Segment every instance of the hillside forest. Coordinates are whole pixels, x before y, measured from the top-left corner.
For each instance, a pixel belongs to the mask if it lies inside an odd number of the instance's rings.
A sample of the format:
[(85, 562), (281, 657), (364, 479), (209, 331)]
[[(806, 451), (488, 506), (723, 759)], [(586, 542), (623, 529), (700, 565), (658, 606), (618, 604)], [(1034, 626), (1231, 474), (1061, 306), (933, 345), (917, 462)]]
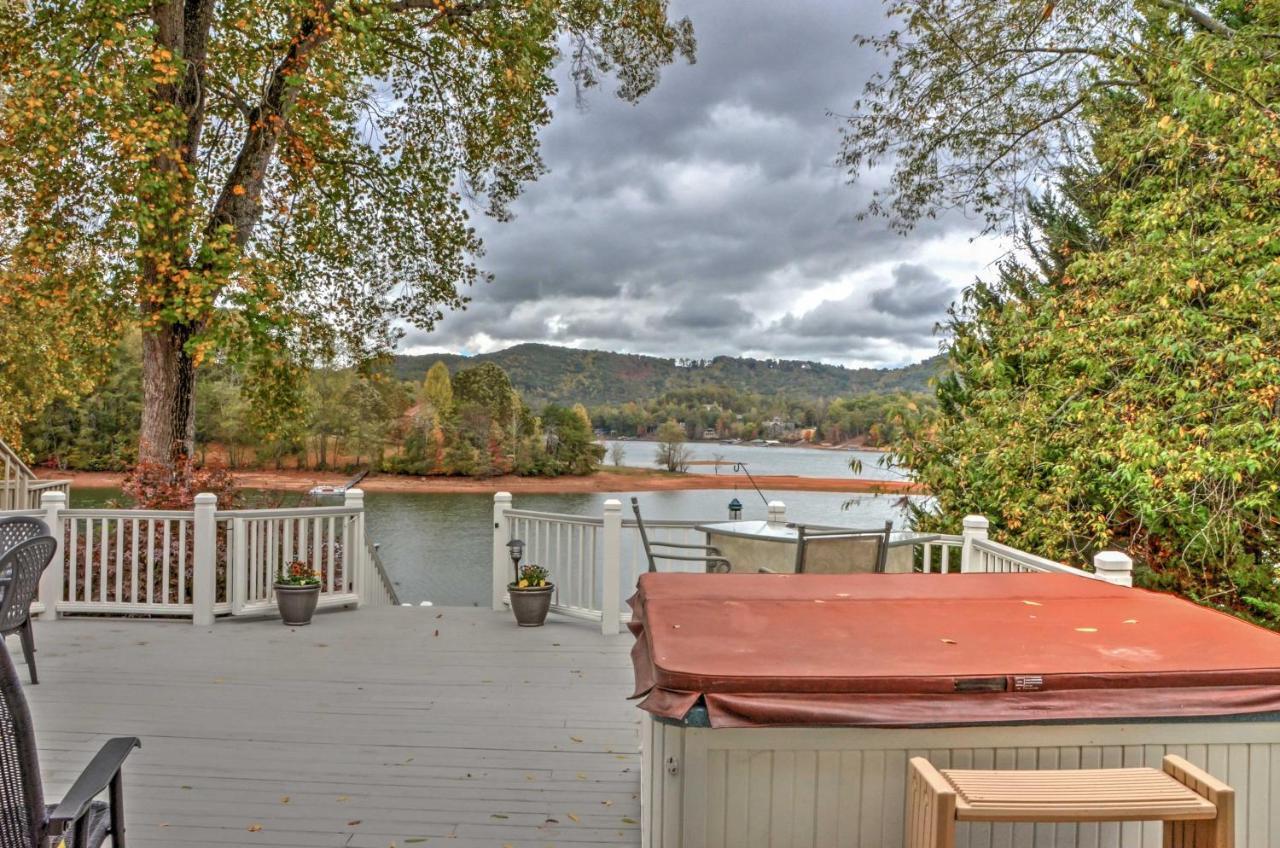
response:
[[(206, 364), (196, 400), (196, 461), (236, 468), (337, 470), (363, 468), (402, 474), (486, 477), (502, 474), (549, 476), (592, 473), (604, 458), (595, 436), (652, 437), (666, 421), (678, 422), (687, 438), (761, 438), (882, 444), (899, 434), (899, 422), (933, 401), (924, 394), (925, 367), (873, 372), (889, 390), (853, 392), (840, 396), (790, 394), (699, 383), (714, 366), (676, 365), (670, 360), (602, 354), (606, 362), (618, 356), (655, 373), (668, 372), (652, 397), (637, 389), (631, 400), (618, 403), (594, 402), (610, 393), (586, 390), (590, 384), (604, 385), (617, 378), (609, 369), (596, 366), (581, 370), (576, 381), (586, 402), (574, 400), (563, 382), (536, 382), (540, 369), (509, 374), (495, 357), (397, 358), (374, 368), (314, 369), (307, 374), (297, 413), (286, 417), (260, 415), (238, 369), (219, 363)], [(22, 451), (36, 464), (63, 469), (121, 471), (134, 465), (142, 401), (137, 335), (117, 347), (107, 377), (96, 391), (76, 403), (59, 401), (23, 430)], [(545, 363), (558, 358), (581, 364), (585, 352), (528, 344)], [(777, 363), (735, 359), (737, 371), (768, 373), (780, 370)], [(848, 369), (817, 365), (836, 386), (851, 386)], [(660, 391), (693, 375), (696, 384)], [(545, 374), (564, 374), (572, 365), (558, 371), (547, 364)]]

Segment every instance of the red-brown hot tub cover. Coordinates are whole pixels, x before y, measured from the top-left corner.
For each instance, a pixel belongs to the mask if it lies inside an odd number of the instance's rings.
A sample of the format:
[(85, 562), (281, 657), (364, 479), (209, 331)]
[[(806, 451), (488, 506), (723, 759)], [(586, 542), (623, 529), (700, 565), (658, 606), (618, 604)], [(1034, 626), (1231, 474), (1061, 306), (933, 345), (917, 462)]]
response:
[(1239, 715), (1280, 710), (1280, 635), (1169, 595), (1115, 587), (1100, 581), (1054, 574), (856, 575), (643, 574), (631, 603), (636, 696), (650, 714), (679, 720), (703, 697), (713, 727), (776, 725), (911, 726)]

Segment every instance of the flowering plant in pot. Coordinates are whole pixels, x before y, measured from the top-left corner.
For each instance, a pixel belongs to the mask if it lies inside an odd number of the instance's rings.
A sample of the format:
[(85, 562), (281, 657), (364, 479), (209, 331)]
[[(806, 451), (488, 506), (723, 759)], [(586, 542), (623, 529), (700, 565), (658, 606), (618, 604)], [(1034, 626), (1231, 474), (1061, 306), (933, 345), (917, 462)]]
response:
[(517, 568), (515, 581), (508, 585), (511, 608), (518, 624), (522, 626), (540, 626), (544, 624), (551, 602), (554, 586), (547, 579), (549, 575), (547, 569), (539, 565), (530, 563)]
[(274, 587), (278, 607), (284, 624), (291, 626), (309, 625), (317, 605), (321, 587), (320, 574), (303, 561), (295, 560), (280, 568)]

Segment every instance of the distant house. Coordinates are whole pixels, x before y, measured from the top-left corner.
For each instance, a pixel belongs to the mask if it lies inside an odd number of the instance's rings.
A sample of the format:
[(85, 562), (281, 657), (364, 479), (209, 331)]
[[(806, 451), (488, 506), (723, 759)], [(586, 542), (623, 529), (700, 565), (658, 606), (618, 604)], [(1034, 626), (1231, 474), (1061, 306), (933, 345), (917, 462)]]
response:
[(795, 422), (784, 419), (779, 416), (775, 416), (763, 423), (763, 429), (767, 435), (776, 438), (792, 432), (798, 428)]
[(718, 438), (718, 434), (714, 428), (705, 428), (702, 432), (701, 438), (705, 440), (713, 440)]

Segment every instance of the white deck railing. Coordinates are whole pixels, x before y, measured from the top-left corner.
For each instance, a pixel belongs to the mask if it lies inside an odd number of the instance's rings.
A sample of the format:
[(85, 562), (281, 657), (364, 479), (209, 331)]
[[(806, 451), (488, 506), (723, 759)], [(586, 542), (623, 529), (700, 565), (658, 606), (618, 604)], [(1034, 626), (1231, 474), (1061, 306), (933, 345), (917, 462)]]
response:
[(198, 494), (193, 510), (67, 509), (64, 492), (46, 492), (42, 509), (5, 513), (38, 516), (46, 522), (59, 545), (41, 580), (39, 597), (32, 609), (48, 620), (63, 614), (133, 615), (188, 617), (197, 625), (210, 626), (217, 615), (254, 615), (275, 610), (274, 577), (294, 560), (305, 562), (321, 575), (320, 607), (395, 605), (399, 600), (366, 534), (362, 491), (349, 490), (343, 506), (266, 510), (218, 510), (213, 494)]
[[(554, 612), (599, 623), (605, 634), (618, 633), (624, 617), (623, 601), (633, 592), (640, 574), (647, 570), (647, 561), (635, 521), (623, 519), (620, 501), (607, 500), (599, 517), (513, 509), (510, 493), (498, 493), (494, 498), (492, 608), (501, 609), (507, 602), (507, 587), (515, 575), (506, 542), (517, 538), (525, 542), (525, 562), (536, 562), (549, 570), (555, 587), (552, 606)], [(933, 574), (1039, 572), (1063, 573), (1132, 586), (1132, 561), (1123, 553), (1108, 551), (1094, 557), (1094, 572), (1072, 567), (987, 539), (988, 520), (978, 515), (965, 518), (963, 535), (915, 535), (891, 541), (890, 558), (910, 548), (905, 569)], [(696, 528), (707, 521), (644, 521), (650, 540), (705, 545), (705, 535)], [(663, 561), (663, 571), (703, 571), (703, 566), (696, 562)], [(775, 502), (770, 507), (770, 521), (786, 523), (785, 505)]]
[(8, 445), (0, 440), (0, 511), (19, 511), (39, 509), (41, 497), (45, 492), (56, 491), (69, 495), (70, 480), (40, 480)]

